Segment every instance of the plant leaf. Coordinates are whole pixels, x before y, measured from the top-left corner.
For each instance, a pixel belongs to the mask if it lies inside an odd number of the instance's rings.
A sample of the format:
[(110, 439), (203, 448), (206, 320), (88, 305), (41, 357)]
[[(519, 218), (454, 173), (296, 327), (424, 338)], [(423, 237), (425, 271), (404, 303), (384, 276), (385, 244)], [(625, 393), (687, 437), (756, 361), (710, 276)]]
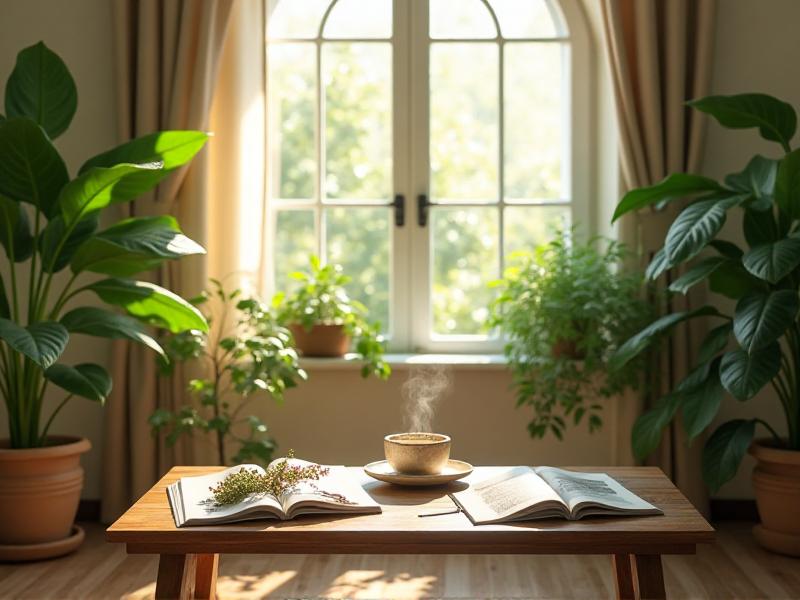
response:
[(125, 176), (120, 186), (133, 189), (136, 196), (152, 189), (162, 180), (178, 168), (188, 163), (206, 143), (209, 134), (199, 131), (165, 131), (148, 134), (125, 143), (90, 159), (79, 169), (80, 175), (95, 167), (111, 167), (123, 163), (160, 165), (161, 169), (137, 172)]
[(681, 405), (684, 427), (690, 441), (707, 428), (717, 414), (725, 391), (720, 381), (719, 370), (719, 361), (715, 361), (705, 382), (697, 389), (686, 394)]
[(83, 242), (91, 237), (98, 225), (98, 216), (96, 213), (77, 222), (74, 228), (56, 256), (58, 246), (66, 232), (63, 218), (59, 215), (52, 218), (42, 232), (39, 245), (42, 258), (41, 268), (46, 272), (58, 272), (66, 266), (77, 249)]
[(51, 139), (55, 139), (67, 129), (77, 109), (77, 91), (75, 83), (67, 67), (60, 57), (44, 45), (43, 41), (19, 51), (15, 67), (7, 81), (5, 99), (5, 108), (9, 118), (20, 117), (30, 118), (41, 126)]
[(669, 286), (669, 290), (677, 293), (686, 294), (691, 287), (710, 276), (713, 272), (723, 264), (729, 261), (726, 257), (712, 256), (701, 260), (677, 279)]
[(4, 283), (1, 273), (0, 276), (0, 318), (10, 319), (10, 308), (7, 297)]
[(66, 346), (69, 336), (68, 332), (60, 323), (49, 321), (35, 323), (27, 327), (23, 327), (6, 318), (0, 318), (0, 336), (12, 349), (25, 355), (42, 368), (47, 368), (57, 360)]
[(83, 243), (72, 258), (71, 267), (74, 273), (89, 271), (124, 277), (146, 270), (152, 269), (168, 259), (175, 259), (189, 255), (205, 253), (205, 249), (181, 233), (176, 220), (170, 216), (125, 219), (93, 236)]
[(743, 251), (735, 244), (726, 240), (715, 239), (708, 243), (709, 245), (719, 252), (723, 256), (725, 256), (734, 260), (739, 260), (743, 255)]
[(672, 313), (659, 318), (644, 329), (624, 342), (610, 358), (608, 364), (608, 369), (615, 370), (621, 368), (653, 342), (657, 337), (671, 329), (679, 323), (694, 317), (710, 315), (722, 316), (714, 307), (706, 306), (690, 311)]
[(780, 207), (781, 211), (793, 219), (800, 219), (800, 148), (787, 154), (781, 161), (777, 173), (775, 188), (775, 202)]
[(668, 269), (670, 265), (666, 257), (665, 249), (661, 247), (654, 255), (645, 272), (646, 279), (652, 281), (656, 280), (664, 271)]
[(30, 203), (37, 207), (49, 218), (57, 212), (56, 203), (60, 192), (69, 179), (65, 164), (55, 148), (42, 129), (32, 120), (25, 118), (16, 118), (5, 121), (0, 127), (0, 192), (13, 200)]
[(780, 161), (766, 158), (760, 155), (755, 155), (741, 172), (729, 175), (725, 179), (725, 185), (734, 190), (746, 193), (748, 197), (748, 208), (757, 211), (765, 211), (771, 208), (772, 204), (778, 166)]
[(92, 168), (68, 183), (61, 192), (58, 202), (65, 223), (70, 224), (106, 207), (110, 204), (129, 201), (148, 191), (150, 187), (121, 184), (122, 180), (128, 175), (146, 170), (152, 170), (160, 168), (155, 164), (142, 165), (126, 164), (121, 164), (108, 168)]
[(165, 352), (157, 341), (148, 333), (143, 324), (131, 317), (119, 314), (99, 308), (91, 307), (80, 307), (72, 310), (61, 317), (60, 322), (71, 333), (79, 333), (97, 337), (116, 339), (128, 339), (149, 347), (162, 356), (166, 356)]
[(725, 423), (716, 429), (705, 445), (702, 457), (702, 465), (703, 479), (712, 492), (716, 492), (722, 485), (734, 477), (755, 433), (755, 421), (737, 419)]
[(727, 347), (733, 328), (733, 324), (729, 322), (714, 328), (708, 332), (701, 345), (699, 350), (697, 359), (699, 363), (705, 363), (711, 361), (716, 355)]
[(774, 217), (772, 211), (755, 211), (751, 209), (745, 209), (743, 221), (743, 229), (746, 242), (752, 247), (773, 242), (782, 238), (782, 236)]
[(86, 288), (93, 291), (106, 303), (123, 307), (129, 314), (154, 325), (168, 329), (174, 333), (194, 329), (204, 332), (208, 332), (208, 324), (199, 310), (173, 292), (151, 283), (115, 278), (99, 280)]
[(757, 393), (778, 374), (780, 367), (780, 347), (776, 341), (769, 345), (750, 354), (741, 349), (730, 351), (723, 355), (720, 367), (720, 378), (723, 385), (737, 400), (744, 401), (752, 397)]
[(730, 298), (736, 300), (755, 290), (764, 288), (766, 284), (748, 273), (744, 268), (740, 262), (729, 261), (723, 264), (709, 276), (709, 288), (714, 292)]
[(14, 262), (23, 262), (31, 256), (33, 248), (33, 240), (26, 211), (22, 207), (20, 203), (0, 194), (0, 243), (6, 251), (7, 257), (11, 258), (13, 252)]
[(800, 238), (788, 237), (774, 242), (757, 246), (746, 253), (742, 259), (742, 263), (749, 272), (759, 278), (772, 283), (777, 283), (795, 269), (800, 263)]
[(774, 284), (781, 280), (800, 264), (800, 239), (792, 237), (786, 237), (775, 242), (761, 245), (753, 248), (744, 255), (742, 263), (746, 270), (756, 277)]
[(99, 365), (90, 363), (84, 363), (73, 366), (56, 363), (45, 370), (44, 375), (51, 382), (72, 394), (104, 404), (112, 388), (112, 380), (106, 369)]
[(711, 96), (688, 102), (687, 104), (714, 117), (722, 126), (733, 129), (740, 129), (757, 127), (761, 136), (765, 139), (778, 142), (787, 147), (796, 130), (796, 114), (791, 105), (765, 94), (739, 94), (728, 96)]
[(663, 430), (672, 419), (679, 406), (682, 399), (680, 395), (669, 395), (660, 399), (655, 408), (638, 417), (632, 429), (631, 437), (634, 456), (639, 460), (644, 460), (657, 448), (661, 441)]
[(736, 307), (733, 324), (733, 332), (740, 345), (750, 354), (768, 345), (779, 338), (794, 322), (800, 303), (796, 290), (778, 290), (766, 293), (758, 292), (751, 293), (739, 300)]
[(668, 261), (672, 265), (688, 260), (700, 252), (720, 230), (725, 222), (727, 210), (743, 201), (743, 195), (723, 198), (709, 198), (698, 201), (686, 207), (678, 216), (672, 224), (667, 234), (665, 244), (665, 250)]
[(635, 189), (627, 192), (618, 205), (612, 219), (612, 223), (628, 212), (658, 203), (671, 201), (675, 199), (685, 198), (708, 192), (720, 192), (725, 190), (716, 181), (699, 175), (677, 173), (668, 176), (660, 182), (652, 186)]

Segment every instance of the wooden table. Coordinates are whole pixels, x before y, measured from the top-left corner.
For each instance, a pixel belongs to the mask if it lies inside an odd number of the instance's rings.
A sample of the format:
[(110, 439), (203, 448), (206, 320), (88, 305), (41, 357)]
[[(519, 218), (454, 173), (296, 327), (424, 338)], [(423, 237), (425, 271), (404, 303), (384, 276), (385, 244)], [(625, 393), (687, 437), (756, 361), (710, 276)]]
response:
[[(611, 554), (618, 598), (665, 598), (661, 554), (694, 554), (697, 544), (713, 542), (714, 530), (659, 469), (652, 467), (575, 467), (583, 471), (607, 472), (630, 490), (664, 510), (664, 516), (613, 518), (591, 518), (574, 522), (556, 519), (503, 525), (474, 526), (463, 513), (421, 518), (417, 514), (454, 508), (448, 493), (465, 487), (462, 482), (434, 488), (404, 488), (378, 482), (366, 476), (361, 468), (350, 468), (363, 481), (366, 491), (383, 506), (383, 514), (339, 517), (301, 517), (293, 521), (262, 520), (222, 526), (176, 528), (167, 501), (166, 486), (179, 478), (211, 472), (219, 467), (174, 467), (106, 531), (107, 541), (127, 544), (127, 553), (160, 554), (156, 592), (156, 598), (214, 598), (219, 555), (224, 553), (295, 554)], [(502, 467), (477, 467), (478, 475), (488, 475)]]

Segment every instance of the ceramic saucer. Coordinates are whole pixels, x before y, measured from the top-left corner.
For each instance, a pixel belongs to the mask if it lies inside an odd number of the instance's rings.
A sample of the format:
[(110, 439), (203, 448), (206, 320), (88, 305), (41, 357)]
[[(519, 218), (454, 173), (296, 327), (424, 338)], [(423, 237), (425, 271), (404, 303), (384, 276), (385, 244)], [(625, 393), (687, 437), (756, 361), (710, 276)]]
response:
[(432, 486), (445, 484), (462, 478), (470, 474), (474, 468), (467, 462), (450, 459), (441, 473), (436, 475), (418, 475), (399, 473), (385, 460), (377, 461), (367, 464), (364, 468), (365, 472), (372, 477), (381, 481), (406, 486)]

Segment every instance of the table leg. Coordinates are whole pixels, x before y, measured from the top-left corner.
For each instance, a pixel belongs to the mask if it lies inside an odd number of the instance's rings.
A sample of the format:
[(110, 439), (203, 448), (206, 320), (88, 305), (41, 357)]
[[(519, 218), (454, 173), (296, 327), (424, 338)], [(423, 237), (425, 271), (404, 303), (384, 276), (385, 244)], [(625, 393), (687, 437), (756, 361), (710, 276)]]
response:
[(666, 596), (661, 556), (656, 554), (652, 555), (640, 554), (632, 556), (632, 560), (635, 564), (635, 568), (641, 600), (665, 600)]
[(216, 586), (219, 558), (219, 554), (201, 554), (196, 556), (196, 564), (195, 585), (194, 598), (205, 600), (214, 600), (216, 597)]
[(187, 600), (196, 599), (211, 600), (215, 598), (218, 561), (218, 554), (160, 554), (155, 596), (157, 600)]
[(615, 574), (615, 584), (616, 598), (619, 600), (636, 600), (636, 596), (633, 567), (633, 559), (632, 555), (626, 554), (616, 554), (612, 556), (612, 561)]

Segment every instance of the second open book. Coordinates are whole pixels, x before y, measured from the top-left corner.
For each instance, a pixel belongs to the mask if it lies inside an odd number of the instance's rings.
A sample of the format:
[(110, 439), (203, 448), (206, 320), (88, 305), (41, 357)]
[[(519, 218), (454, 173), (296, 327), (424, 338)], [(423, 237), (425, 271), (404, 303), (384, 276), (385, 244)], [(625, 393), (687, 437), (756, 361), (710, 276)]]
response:
[(507, 469), (487, 479), (470, 481), (470, 486), (465, 490), (451, 494), (452, 498), (475, 524), (484, 524), (557, 517), (575, 520), (591, 515), (645, 515), (664, 514), (661, 510), (632, 493), (607, 474), (568, 471), (551, 467), (537, 467), (520, 466)]

